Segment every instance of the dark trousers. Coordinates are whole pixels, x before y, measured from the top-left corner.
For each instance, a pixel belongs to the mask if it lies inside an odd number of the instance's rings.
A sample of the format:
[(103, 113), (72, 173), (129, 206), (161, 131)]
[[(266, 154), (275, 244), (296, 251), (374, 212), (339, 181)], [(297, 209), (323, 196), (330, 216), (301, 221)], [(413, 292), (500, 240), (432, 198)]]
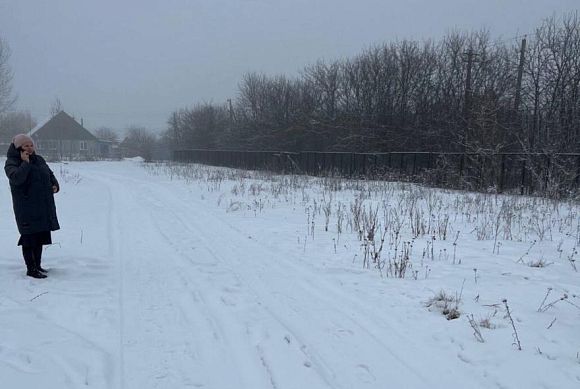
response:
[(42, 245), (38, 245), (36, 246), (22, 246), (22, 251), (25, 263), (28, 271), (38, 270), (41, 266), (42, 249)]

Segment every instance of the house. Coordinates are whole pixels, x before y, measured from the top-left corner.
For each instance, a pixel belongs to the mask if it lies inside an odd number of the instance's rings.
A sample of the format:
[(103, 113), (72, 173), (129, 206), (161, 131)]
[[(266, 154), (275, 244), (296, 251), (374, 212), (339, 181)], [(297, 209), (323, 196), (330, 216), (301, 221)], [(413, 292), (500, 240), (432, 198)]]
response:
[(65, 112), (62, 111), (57, 114), (46, 121), (39, 124), (31, 131), (30, 136), (33, 138), (37, 151), (46, 158), (52, 160), (82, 160), (108, 157), (110, 153), (110, 145), (101, 141)]

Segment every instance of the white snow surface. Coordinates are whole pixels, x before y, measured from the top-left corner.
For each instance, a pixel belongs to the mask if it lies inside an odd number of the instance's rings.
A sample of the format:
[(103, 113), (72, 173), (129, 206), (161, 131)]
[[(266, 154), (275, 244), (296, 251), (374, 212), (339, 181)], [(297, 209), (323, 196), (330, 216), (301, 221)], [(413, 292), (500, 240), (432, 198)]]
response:
[[(62, 187), (56, 198), (61, 230), (53, 233), (53, 246), (45, 247), (43, 265), (50, 270), (46, 280), (26, 278), (6, 177), (0, 186), (0, 387), (8, 389), (123, 388), (301, 389), (336, 388), (580, 388), (580, 274), (574, 269), (579, 243), (579, 209), (578, 204), (515, 196), (465, 193), (423, 188), (412, 184), (317, 179), (310, 177), (272, 176), (211, 167), (155, 165), (129, 161), (50, 163)], [(375, 209), (379, 223), (374, 239), (368, 236), (369, 222), (360, 240), (355, 218), (357, 203), (369, 221)], [(430, 301), (445, 294), (461, 316), (449, 321)], [(396, 276), (396, 259), (405, 258), (408, 269), (402, 278)], [(521, 346), (520, 351), (504, 304), (506, 298)], [(364, 263), (364, 244), (372, 252), (372, 242), (378, 255)], [(485, 342), (478, 342), (468, 319), (471, 315)], [(385, 230), (383, 250), (376, 248)]]

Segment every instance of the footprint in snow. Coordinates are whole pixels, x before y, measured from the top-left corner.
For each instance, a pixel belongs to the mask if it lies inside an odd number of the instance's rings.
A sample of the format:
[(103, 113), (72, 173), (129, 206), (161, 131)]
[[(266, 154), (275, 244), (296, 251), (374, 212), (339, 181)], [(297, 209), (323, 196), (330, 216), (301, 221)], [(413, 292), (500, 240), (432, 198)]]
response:
[(376, 378), (372, 373), (370, 369), (367, 365), (364, 364), (360, 364), (356, 366), (356, 375), (358, 379), (366, 383), (376, 382)]
[(335, 336), (339, 338), (343, 338), (349, 336), (351, 336), (355, 333), (351, 330), (347, 329), (340, 329), (336, 330)]
[(224, 305), (228, 306), (233, 307), (237, 305), (236, 302), (231, 299), (227, 296), (221, 296), (220, 299)]

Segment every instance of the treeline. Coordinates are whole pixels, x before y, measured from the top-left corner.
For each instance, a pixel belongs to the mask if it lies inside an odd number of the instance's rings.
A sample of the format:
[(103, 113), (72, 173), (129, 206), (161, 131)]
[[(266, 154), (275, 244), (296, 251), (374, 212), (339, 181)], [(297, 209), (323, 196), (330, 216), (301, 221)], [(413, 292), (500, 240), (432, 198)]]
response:
[(400, 41), (369, 48), (356, 57), (332, 62), (321, 61), (305, 67), (297, 77), (275, 76), (253, 73), (242, 75), (236, 100), (220, 104), (207, 103), (177, 110), (169, 118), (165, 140), (175, 149), (197, 148), (255, 150), (297, 150), (377, 152), (384, 151), (473, 151), (485, 153), (527, 151), (550, 152), (580, 152), (580, 19), (578, 13), (569, 13), (560, 18), (554, 17), (544, 20), (531, 36), (527, 36), (522, 61), (522, 40), (493, 41), (488, 32), (451, 32), (439, 41)]

